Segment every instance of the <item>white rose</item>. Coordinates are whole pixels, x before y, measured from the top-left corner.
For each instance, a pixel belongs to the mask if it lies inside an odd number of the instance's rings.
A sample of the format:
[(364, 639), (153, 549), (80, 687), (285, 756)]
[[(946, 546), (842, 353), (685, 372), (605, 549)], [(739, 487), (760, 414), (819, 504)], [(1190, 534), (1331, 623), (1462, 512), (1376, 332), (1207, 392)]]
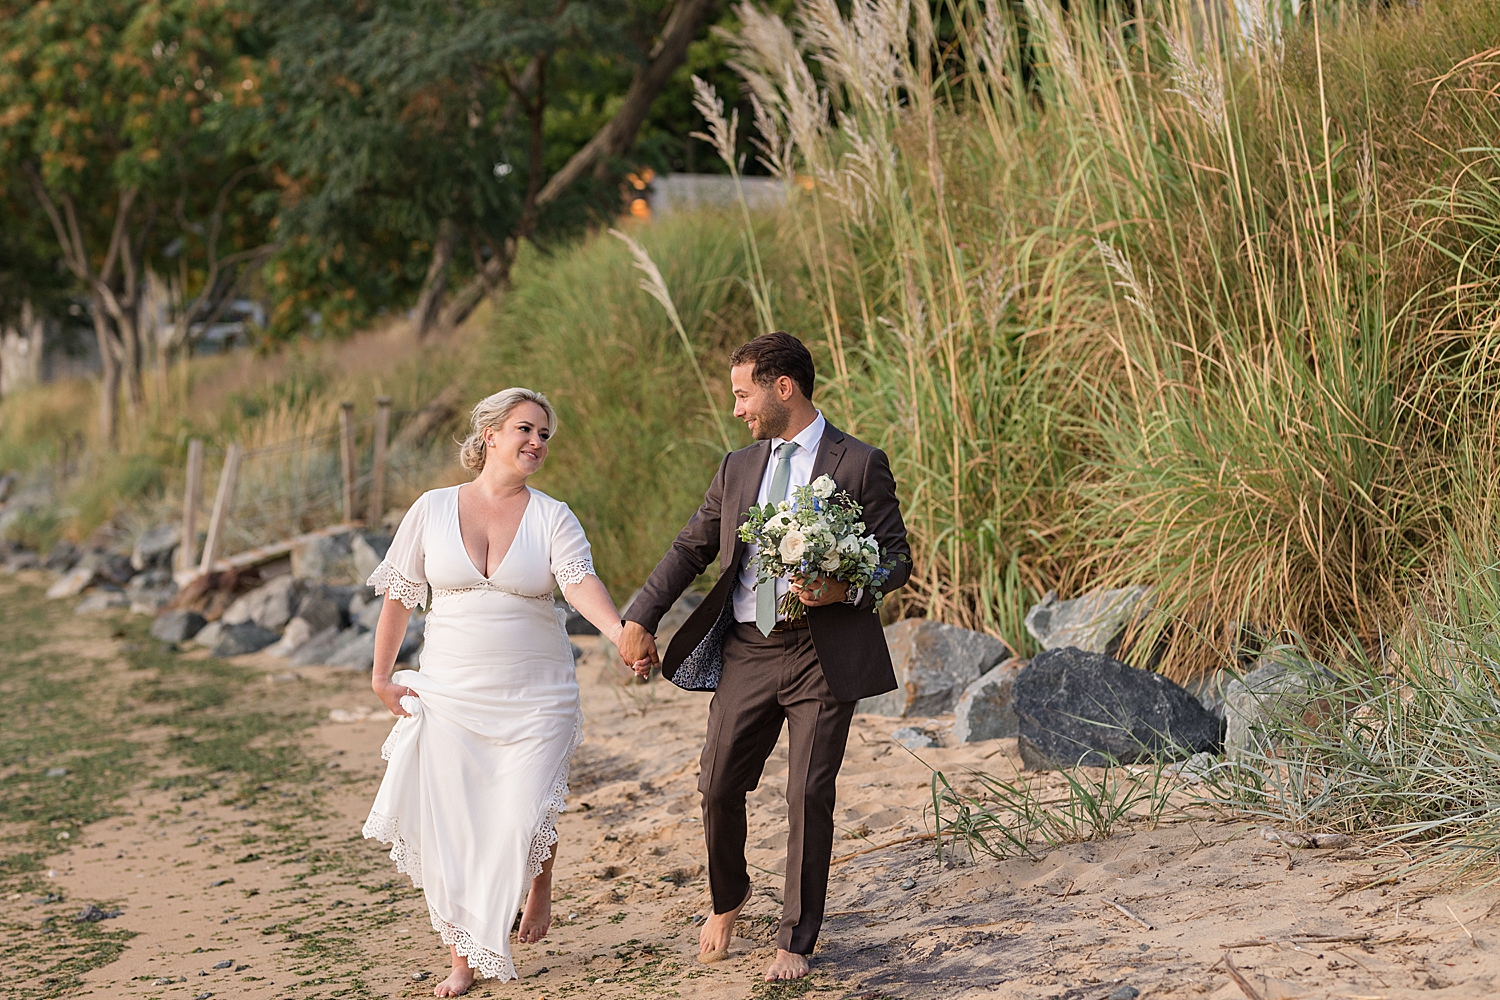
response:
[(826, 572), (832, 572), (837, 570), (841, 563), (841, 558), (838, 550), (830, 550), (819, 563), (819, 568)]
[(837, 547), (838, 552), (845, 555), (857, 553), (861, 547), (861, 542), (857, 537), (851, 536), (847, 536), (839, 540)]
[(778, 513), (767, 519), (764, 526), (765, 530), (769, 532), (773, 532), (781, 529), (786, 526), (789, 519), (784, 513)]
[(827, 475), (821, 476), (811, 484), (814, 495), (821, 499), (826, 499), (832, 496), (836, 489), (834, 481)]
[(779, 546), (779, 552), (783, 562), (787, 564), (795, 564), (800, 560), (806, 550), (807, 542), (805, 535), (798, 529), (793, 528), (784, 535)]
[(789, 511), (791, 508), (791, 501), (783, 500), (777, 503), (778, 510), (783, 511)]

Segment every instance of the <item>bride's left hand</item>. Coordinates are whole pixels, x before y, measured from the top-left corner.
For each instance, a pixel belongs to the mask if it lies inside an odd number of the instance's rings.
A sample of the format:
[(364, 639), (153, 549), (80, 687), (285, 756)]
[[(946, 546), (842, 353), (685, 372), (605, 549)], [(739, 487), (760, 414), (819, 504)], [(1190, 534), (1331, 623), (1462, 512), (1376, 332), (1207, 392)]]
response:
[(417, 693), (408, 687), (385, 680), (376, 679), (372, 682), (372, 687), (377, 696), (396, 717), (410, 717), (410, 713), (400, 704), (401, 698), (407, 695), (416, 697)]

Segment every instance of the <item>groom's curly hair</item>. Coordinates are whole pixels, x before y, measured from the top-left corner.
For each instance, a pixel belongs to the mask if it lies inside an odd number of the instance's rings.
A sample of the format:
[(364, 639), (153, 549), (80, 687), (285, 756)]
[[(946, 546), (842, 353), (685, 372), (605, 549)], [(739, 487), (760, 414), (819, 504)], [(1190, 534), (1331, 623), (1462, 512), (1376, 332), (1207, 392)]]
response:
[(778, 331), (755, 338), (736, 349), (729, 358), (732, 368), (751, 363), (754, 367), (752, 378), (758, 385), (769, 386), (782, 376), (790, 377), (808, 400), (812, 399), (815, 382), (815, 369), (811, 353), (799, 339), (786, 332)]

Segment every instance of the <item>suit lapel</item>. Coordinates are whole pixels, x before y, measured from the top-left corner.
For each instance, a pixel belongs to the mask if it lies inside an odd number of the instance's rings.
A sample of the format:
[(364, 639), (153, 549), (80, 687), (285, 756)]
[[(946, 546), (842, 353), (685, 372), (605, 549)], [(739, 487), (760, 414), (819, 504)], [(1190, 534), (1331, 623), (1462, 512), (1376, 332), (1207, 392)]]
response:
[(846, 450), (845, 435), (829, 422), (825, 427), (812, 472), (812, 479), (815, 480), (822, 475), (833, 477)]
[(722, 521), (729, 527), (733, 541), (726, 565), (737, 565), (740, 551), (744, 543), (738, 540), (737, 530), (747, 510), (756, 503), (770, 453), (769, 441), (762, 440), (755, 443), (752, 453), (746, 456), (735, 479), (727, 484), (725, 505), (721, 510)]

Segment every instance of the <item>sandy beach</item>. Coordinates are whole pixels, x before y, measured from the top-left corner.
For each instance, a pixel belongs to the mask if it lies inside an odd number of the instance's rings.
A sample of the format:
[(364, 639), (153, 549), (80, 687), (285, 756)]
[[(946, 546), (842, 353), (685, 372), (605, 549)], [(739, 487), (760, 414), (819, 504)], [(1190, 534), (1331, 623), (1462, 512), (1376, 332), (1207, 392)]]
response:
[[(1020, 765), (1013, 739), (908, 752), (889, 739), (899, 720), (857, 716), (839, 786), (838, 842), (827, 917), (809, 981), (769, 986), (758, 975), (773, 954), (784, 840), (784, 740), (750, 800), (749, 855), (756, 885), (729, 960), (707, 967), (696, 962), (696, 926), (708, 903), (695, 776), (708, 698), (662, 683), (624, 684), (593, 639), (578, 664), (588, 728), (573, 767), (570, 807), (561, 819), (552, 934), (540, 945), (515, 947), (520, 981), (478, 984), (474, 997), (722, 997), (827, 995), (848, 998), (1056, 998), (1157, 997), (1368, 998), (1493, 996), (1500, 963), (1500, 892), (1441, 889), (1417, 880), (1360, 889), (1401, 855), (1390, 850), (1292, 851), (1262, 839), (1252, 820), (1180, 819), (1002, 861), (945, 850), (941, 865), (932, 841), (932, 768), (956, 779), (971, 767), (1014, 780)], [(427, 996), (447, 965), (419, 894), (359, 829), (383, 767), (377, 751), (392, 723), (359, 674), (320, 668), (289, 671), (283, 662), (259, 653), (246, 659), (242, 699), (258, 713), (309, 712), (317, 719), (296, 737), (312, 780), (263, 783), (253, 806), (229, 796), (179, 792), (161, 732), (138, 726), (127, 738), (165, 749), (152, 781), (127, 790), (107, 817), (71, 834), (28, 885), (55, 887), (56, 900), (13, 892), (0, 905), (6, 930), (6, 995), (27, 996), (48, 925), (72, 916), (86, 899), (120, 912), (102, 925), (125, 939), (117, 955), (56, 995), (145, 998), (404, 997)], [(68, 618), (50, 640), (97, 664), (96, 692), (133, 683), (108, 618)], [(1059, 775), (1034, 776), (1044, 799), (1064, 789)], [(951, 719), (907, 720), (941, 735)], [(180, 653), (188, 670), (204, 653)]]

